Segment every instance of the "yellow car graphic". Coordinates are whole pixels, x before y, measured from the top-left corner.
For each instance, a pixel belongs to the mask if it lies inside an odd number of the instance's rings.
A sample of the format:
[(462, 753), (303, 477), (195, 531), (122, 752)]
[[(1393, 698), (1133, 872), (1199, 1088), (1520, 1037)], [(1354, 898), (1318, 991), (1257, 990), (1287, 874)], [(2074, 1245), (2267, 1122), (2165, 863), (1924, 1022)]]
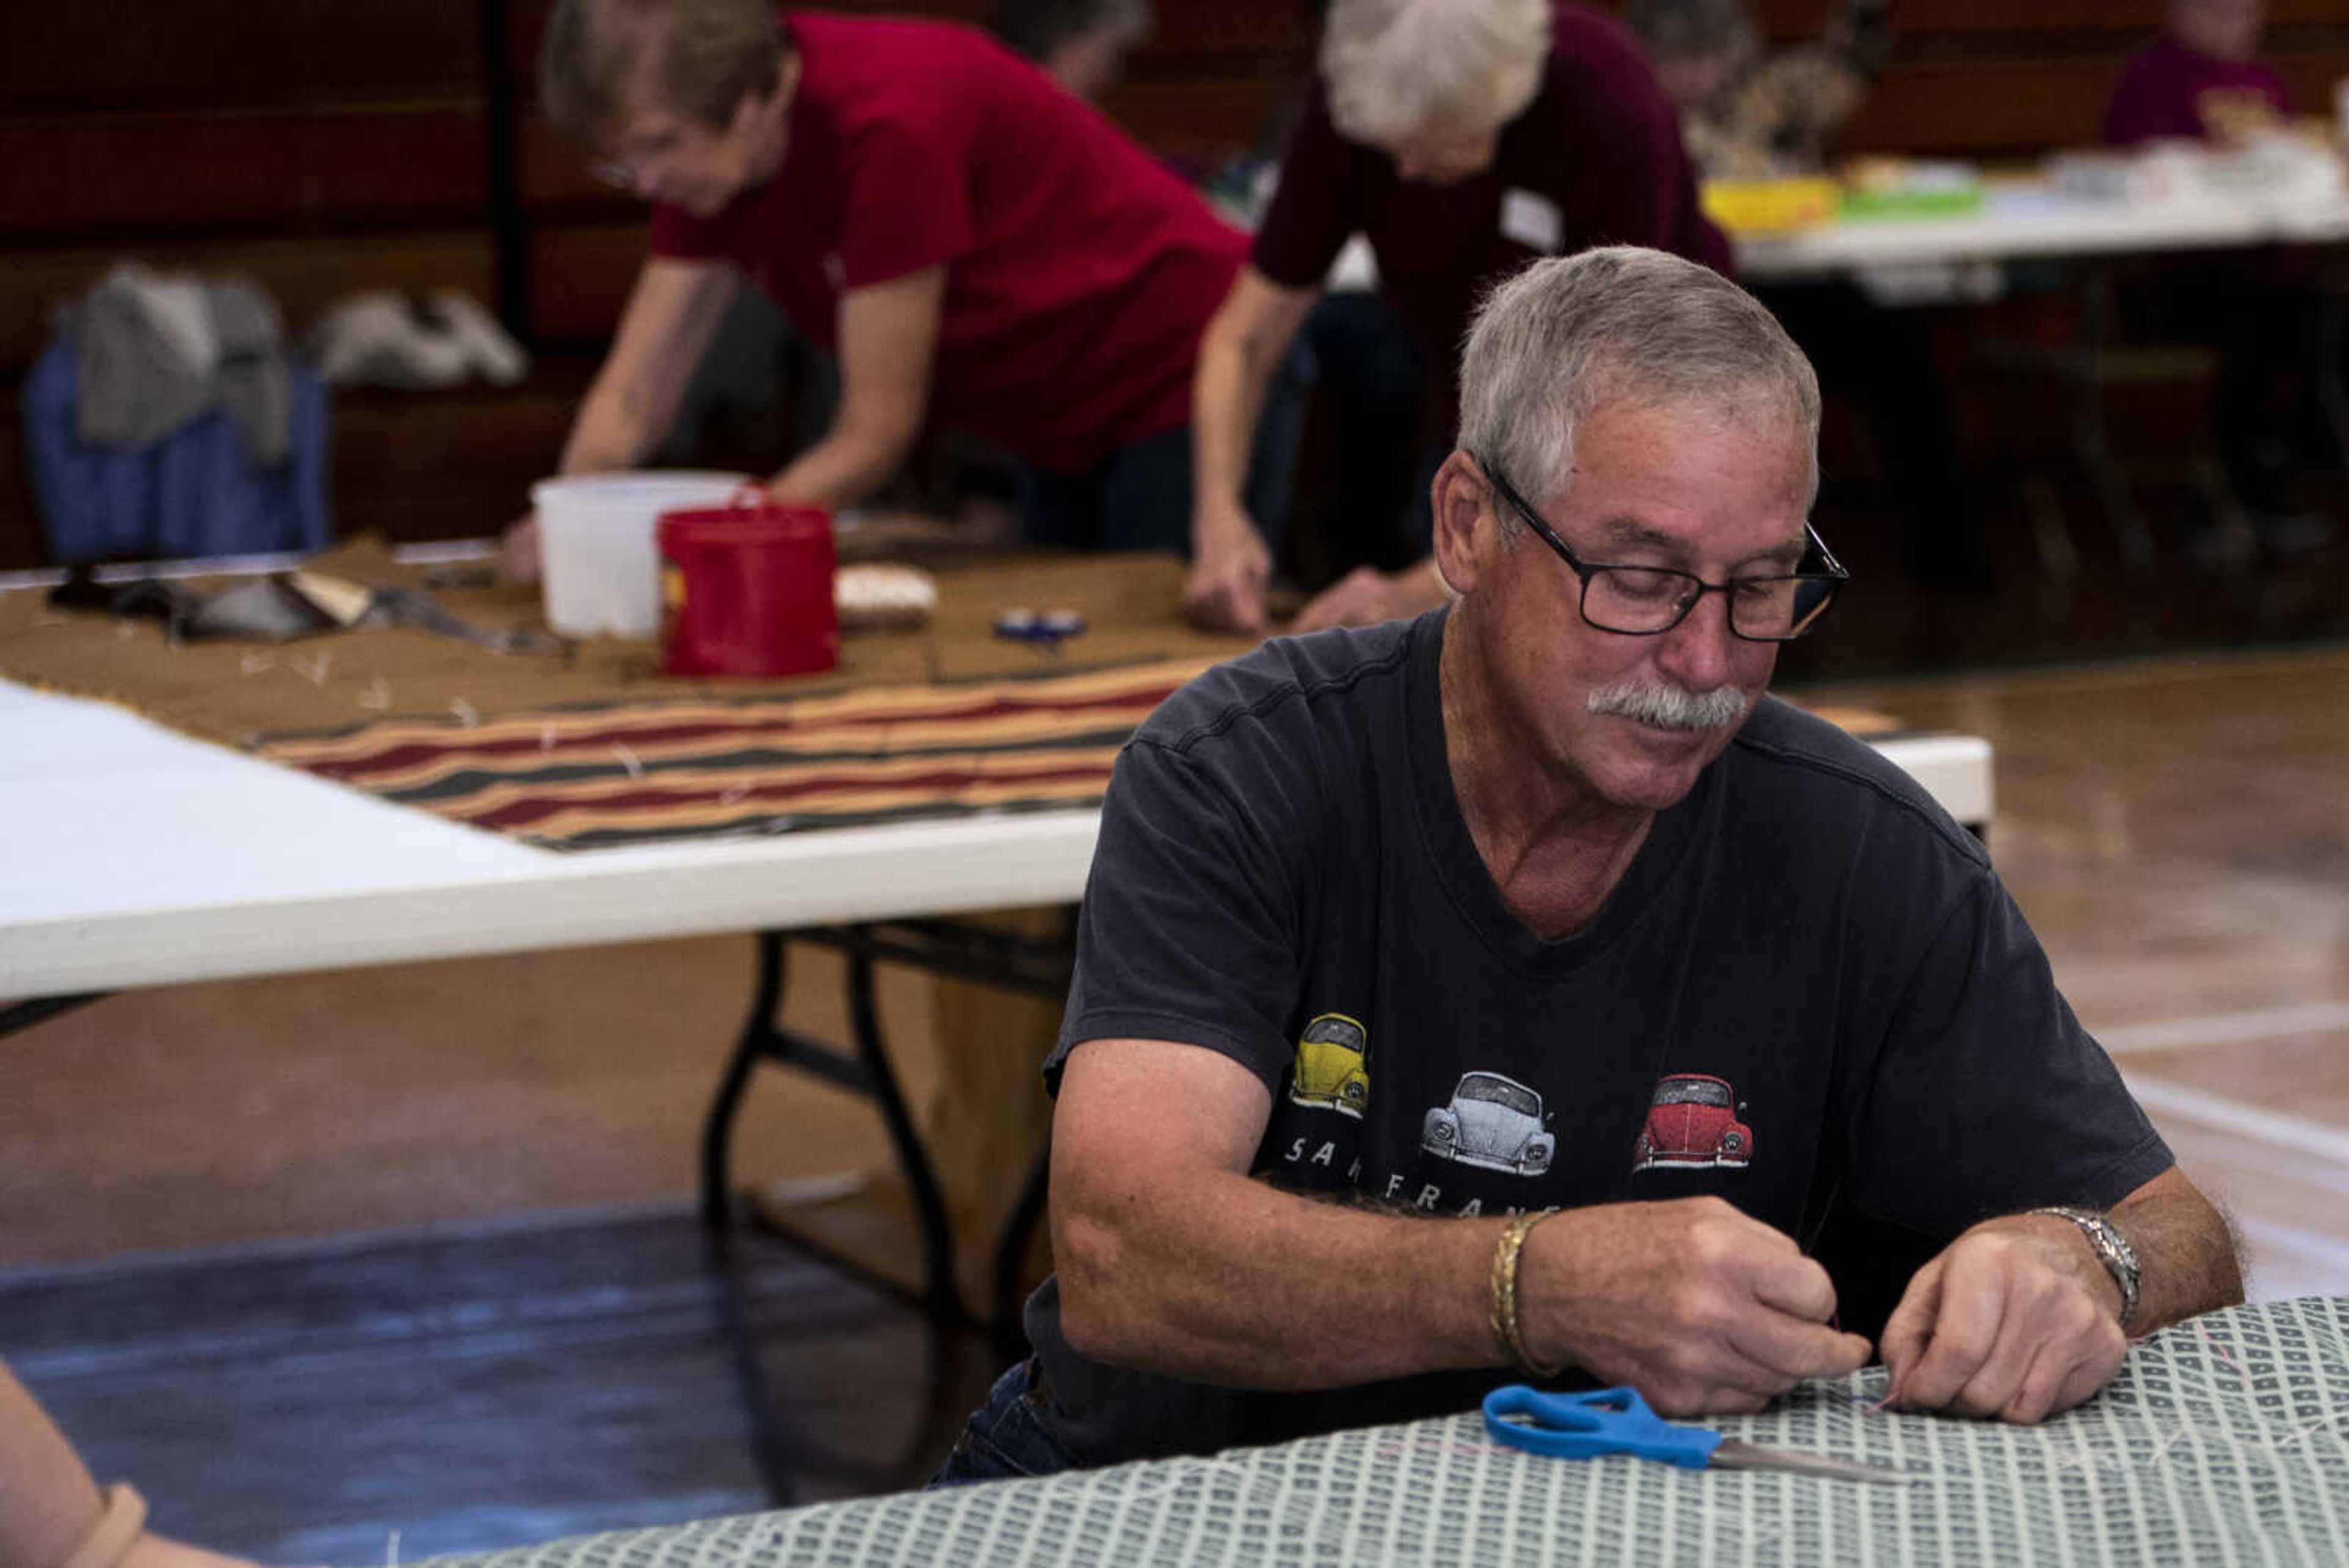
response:
[(1313, 1018), (1299, 1037), (1294, 1060), (1289, 1097), (1294, 1105), (1329, 1108), (1358, 1119), (1363, 1116), (1371, 1086), (1366, 1066), (1367, 1036), (1362, 1024), (1345, 1014), (1325, 1013)]

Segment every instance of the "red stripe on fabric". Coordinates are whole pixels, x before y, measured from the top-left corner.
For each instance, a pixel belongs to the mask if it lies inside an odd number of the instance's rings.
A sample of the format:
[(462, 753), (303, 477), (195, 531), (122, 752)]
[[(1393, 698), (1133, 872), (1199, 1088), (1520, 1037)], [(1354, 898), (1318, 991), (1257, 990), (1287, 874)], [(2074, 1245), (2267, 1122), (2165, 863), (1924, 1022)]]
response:
[(558, 758), (571, 751), (608, 752), (615, 743), (642, 748), (712, 737), (736, 738), (767, 732), (785, 735), (794, 729), (885, 727), (915, 722), (966, 722), (991, 718), (1093, 709), (1109, 715), (1130, 710), (1136, 724), (1179, 686), (1154, 686), (1144, 692), (1051, 701), (996, 701), (955, 709), (869, 713), (803, 723), (785, 715), (771, 715), (738, 723), (698, 723), (659, 728), (615, 728), (561, 734), (549, 745), (541, 730), (519, 731), (510, 738), (465, 740), (455, 734), (446, 742), (403, 742), (378, 753), (315, 762), (286, 758), (312, 774), (354, 783), (369, 774), (412, 769), (454, 754), (489, 759), (520, 755)]

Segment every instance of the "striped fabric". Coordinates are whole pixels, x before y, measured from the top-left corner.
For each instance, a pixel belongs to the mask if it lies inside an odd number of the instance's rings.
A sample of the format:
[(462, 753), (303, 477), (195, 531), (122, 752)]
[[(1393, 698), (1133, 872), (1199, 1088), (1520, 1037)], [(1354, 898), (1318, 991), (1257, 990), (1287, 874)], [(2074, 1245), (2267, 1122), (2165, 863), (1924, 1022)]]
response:
[(1214, 661), (1200, 658), (973, 683), (879, 687), (790, 698), (635, 702), (542, 710), (485, 718), (385, 719), (333, 732), (269, 735), (254, 746), (258, 754), (459, 822), (564, 849), (1099, 803), (1122, 743), (1160, 701)]

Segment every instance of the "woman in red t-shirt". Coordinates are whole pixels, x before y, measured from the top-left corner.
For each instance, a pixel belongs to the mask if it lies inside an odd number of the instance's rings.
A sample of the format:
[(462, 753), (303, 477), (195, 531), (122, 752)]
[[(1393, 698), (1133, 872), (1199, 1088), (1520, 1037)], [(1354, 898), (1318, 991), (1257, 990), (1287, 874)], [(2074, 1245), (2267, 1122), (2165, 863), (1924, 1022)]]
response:
[(654, 202), (651, 251), (565, 446), (562, 472), (631, 467), (657, 442), (739, 281), (756, 283), (808, 340), (840, 361), (842, 398), (829, 430), (770, 482), (779, 498), (833, 506), (854, 503), (886, 481), (930, 421), (1000, 443), (1029, 465), (1030, 515), (1053, 544), (1181, 549), (1188, 543), (1191, 379), (1201, 332), (1238, 267), (1247, 242), (1186, 186), (1097, 112), (986, 35), (957, 24), (769, 10), (763, 0), (562, 0), (549, 22), (541, 68), (551, 117), (604, 151), (603, 177)]

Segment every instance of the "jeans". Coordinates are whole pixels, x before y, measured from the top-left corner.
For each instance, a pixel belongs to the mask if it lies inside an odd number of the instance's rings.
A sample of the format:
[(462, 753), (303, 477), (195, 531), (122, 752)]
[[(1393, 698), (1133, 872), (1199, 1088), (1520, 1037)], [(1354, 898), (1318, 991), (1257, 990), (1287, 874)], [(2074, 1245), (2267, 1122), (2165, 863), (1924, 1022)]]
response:
[(1051, 1433), (1046, 1420), (1048, 1400), (1037, 1360), (1032, 1356), (1008, 1368), (992, 1386), (984, 1406), (971, 1416), (957, 1444), (927, 1485), (937, 1488), (979, 1481), (1045, 1475), (1078, 1467), (1076, 1459)]

